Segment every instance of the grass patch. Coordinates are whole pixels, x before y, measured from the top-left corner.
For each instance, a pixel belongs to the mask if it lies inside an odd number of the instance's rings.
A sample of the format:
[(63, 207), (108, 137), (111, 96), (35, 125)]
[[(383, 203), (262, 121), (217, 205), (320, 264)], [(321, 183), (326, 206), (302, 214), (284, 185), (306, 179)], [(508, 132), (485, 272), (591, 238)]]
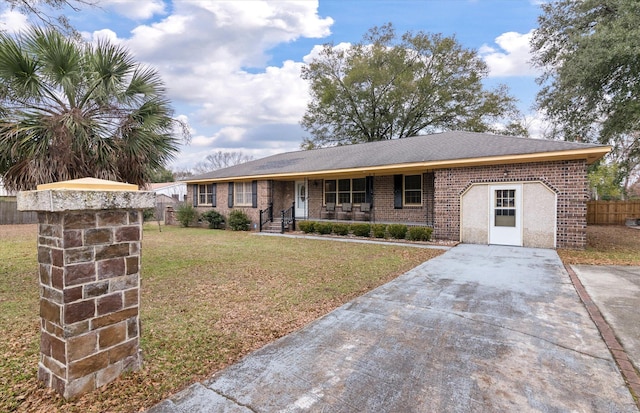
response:
[(38, 289), (36, 243), (36, 225), (0, 226), (0, 335), (0, 411), (85, 412), (132, 412), (149, 407), (194, 382), (202, 380), (254, 350), (305, 325), (346, 302), (390, 280), (443, 251), (429, 249), (257, 236), (245, 232), (219, 231), (197, 228), (164, 227), (161, 233), (155, 224), (146, 224), (142, 245), (141, 342), (144, 360), (143, 370), (124, 376), (102, 389), (67, 403), (51, 391), (40, 386), (36, 379), (39, 347)]
[(611, 265), (640, 265), (640, 230), (631, 228), (624, 226), (587, 226), (587, 248), (584, 250), (573, 250), (559, 249), (558, 253), (565, 264)]

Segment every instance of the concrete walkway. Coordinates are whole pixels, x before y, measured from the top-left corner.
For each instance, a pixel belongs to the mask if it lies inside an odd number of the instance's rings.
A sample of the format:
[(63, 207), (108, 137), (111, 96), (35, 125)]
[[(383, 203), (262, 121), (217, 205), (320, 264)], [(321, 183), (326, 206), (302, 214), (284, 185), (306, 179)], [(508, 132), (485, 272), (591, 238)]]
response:
[(204, 382), (195, 384), (152, 408), (149, 413), (184, 412), (489, 412), (505, 411), (578, 412), (638, 412), (636, 405), (599, 333), (588, 315), (555, 251), (549, 250), (473, 245), (459, 245), (371, 292), (358, 298), (302, 329), (262, 348)]
[[(570, 276), (578, 279), (573, 282), (586, 307), (611, 352), (625, 379), (636, 396), (640, 398), (640, 341), (640, 273), (640, 267), (624, 266), (599, 266), (573, 265), (569, 270)], [(640, 400), (636, 400), (639, 407)]]

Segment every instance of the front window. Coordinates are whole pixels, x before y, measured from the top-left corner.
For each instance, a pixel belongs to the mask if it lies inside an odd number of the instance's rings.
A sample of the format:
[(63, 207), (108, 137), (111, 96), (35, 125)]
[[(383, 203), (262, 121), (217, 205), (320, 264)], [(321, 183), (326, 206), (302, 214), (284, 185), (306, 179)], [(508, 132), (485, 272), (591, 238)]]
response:
[(252, 182), (236, 182), (234, 185), (234, 204), (238, 206), (252, 206)]
[(336, 180), (325, 180), (324, 182), (325, 200), (325, 204), (328, 203), (336, 203), (337, 197), (336, 198), (337, 191)]
[(366, 202), (366, 178), (358, 178), (354, 179), (324, 180), (324, 197), (325, 203), (335, 203), (340, 204), (347, 203), (358, 204)]
[(404, 177), (404, 205), (422, 205), (422, 175), (408, 175)]
[(198, 201), (200, 205), (213, 205), (213, 185), (211, 184), (208, 185), (204, 184), (199, 184), (198, 187), (198, 194), (199, 196)]

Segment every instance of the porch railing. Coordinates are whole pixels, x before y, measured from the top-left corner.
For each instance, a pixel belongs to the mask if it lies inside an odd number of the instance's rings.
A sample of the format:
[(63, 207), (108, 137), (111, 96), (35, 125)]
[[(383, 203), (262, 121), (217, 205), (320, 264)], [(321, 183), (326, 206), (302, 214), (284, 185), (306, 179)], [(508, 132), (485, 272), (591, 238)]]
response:
[(259, 222), (260, 222), (259, 227), (261, 233), (263, 229), (263, 225), (269, 222), (273, 222), (273, 204), (274, 203), (270, 202), (268, 207), (264, 210), (259, 211), (260, 215)]
[(282, 210), (281, 215), (282, 218), (281, 223), (281, 233), (285, 233), (285, 228), (290, 224), (291, 224), (291, 228), (295, 231), (295, 202), (293, 202), (291, 207), (290, 208), (286, 210)]

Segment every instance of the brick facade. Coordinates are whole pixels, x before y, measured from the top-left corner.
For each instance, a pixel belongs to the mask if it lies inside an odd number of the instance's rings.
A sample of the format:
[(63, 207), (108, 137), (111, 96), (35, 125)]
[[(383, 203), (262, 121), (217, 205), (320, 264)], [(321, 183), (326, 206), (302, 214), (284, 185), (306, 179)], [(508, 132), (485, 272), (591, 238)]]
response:
[(557, 192), (557, 230), (556, 239), (558, 248), (584, 248), (586, 244), (586, 202), (588, 198), (588, 190), (586, 176), (586, 162), (582, 160), (544, 162), (443, 169), (435, 171), (435, 211), (434, 238), (458, 240), (460, 235), (460, 195), (472, 183), (495, 183), (533, 181), (541, 181)]
[[(542, 181), (557, 193), (557, 230), (556, 239), (558, 248), (583, 248), (586, 244), (586, 202), (588, 195), (586, 176), (586, 161), (582, 160), (543, 162), (440, 169), (422, 174), (422, 206), (406, 206), (394, 208), (394, 175), (373, 176), (373, 198), (372, 209), (369, 215), (370, 221), (386, 223), (398, 222), (414, 225), (433, 226), (435, 239), (460, 240), (460, 196), (469, 185), (476, 183), (497, 183)], [(273, 199), (275, 214), (291, 206), (295, 195), (294, 181), (258, 181), (258, 208), (234, 207), (245, 211), (254, 223), (258, 222), (260, 209), (266, 209)], [(323, 188), (325, 182), (321, 179), (309, 179), (308, 184), (308, 219), (322, 219), (325, 211)], [(227, 216), (230, 211), (227, 205), (228, 183), (219, 183), (217, 187), (217, 205), (215, 209)], [(211, 206), (198, 206), (202, 213)], [(189, 189), (192, 199), (192, 190), (196, 187), (190, 184)]]

